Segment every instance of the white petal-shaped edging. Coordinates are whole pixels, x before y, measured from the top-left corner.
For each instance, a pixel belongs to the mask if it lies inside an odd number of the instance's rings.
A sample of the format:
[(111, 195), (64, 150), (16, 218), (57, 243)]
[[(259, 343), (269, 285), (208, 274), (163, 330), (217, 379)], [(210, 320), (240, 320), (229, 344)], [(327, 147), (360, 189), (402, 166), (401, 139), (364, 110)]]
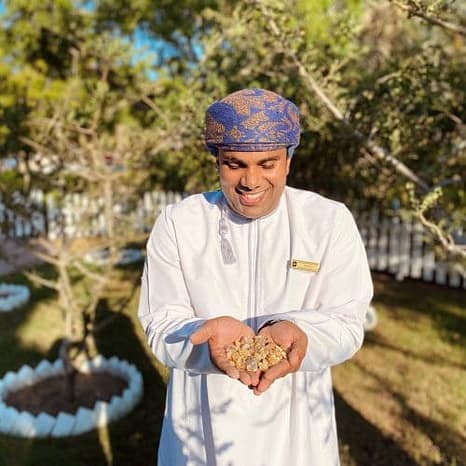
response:
[(20, 412), (16, 417), (13, 425), (10, 430), (10, 434), (17, 435), (23, 437), (34, 437), (35, 433), (34, 424), (34, 416), (27, 412)]
[(130, 375), (131, 379), (138, 378), (136, 377), (140, 374), (139, 373), (135, 367), (136, 366), (130, 365), (130, 367), (128, 369), (128, 374)]
[(111, 417), (110, 422), (111, 422), (118, 419), (124, 415), (127, 407), (122, 401), (122, 398), (119, 396), (113, 396), (111, 400), (110, 399), (109, 412)]
[(36, 381), (36, 378), (34, 370), (29, 366), (27, 365), (23, 365), (20, 369), (17, 374), (17, 380), (19, 385), (21, 386), (25, 386), (30, 385)]
[(7, 312), (20, 307), (24, 305), (28, 301), (30, 297), (30, 292), (28, 287), (24, 285), (19, 285), (3, 283), (0, 283), (0, 312)]
[(75, 423), (76, 416), (64, 412), (60, 412), (57, 418), (53, 428), (50, 435), (53, 437), (61, 437), (70, 436)]
[(120, 361), (117, 357), (113, 356), (108, 361), (108, 362), (110, 366), (114, 371), (118, 372), (120, 367)]
[(33, 423), (37, 437), (45, 437), (49, 436), (56, 423), (56, 418), (46, 413), (41, 413), (35, 417)]
[(58, 375), (63, 373), (64, 369), (63, 361), (61, 359), (57, 359), (52, 365), (52, 368), (51, 375)]
[(53, 370), (54, 370), (52, 366), (48, 360), (42, 360), (35, 368), (34, 370), (37, 375), (41, 377), (39, 378), (44, 378), (49, 376), (53, 374)]
[(78, 409), (76, 415), (76, 419), (73, 430), (73, 435), (78, 435), (93, 429), (97, 424), (97, 418), (96, 413), (92, 410), (82, 407)]
[(52, 364), (46, 360), (42, 361), (33, 369), (26, 365), (21, 368), (17, 373), (9, 372), (0, 381), (0, 432), (21, 437), (58, 437), (78, 435), (118, 419), (126, 414), (135, 407), (142, 397), (143, 393), (143, 381), (142, 376), (133, 365), (114, 357), (107, 360), (100, 355), (90, 361), (86, 361), (80, 369), (90, 373), (100, 372), (104, 371), (122, 377), (129, 383), (121, 396), (114, 396), (109, 402), (97, 401), (93, 409), (89, 409), (82, 407), (73, 415), (61, 412), (55, 417), (44, 413), (34, 416), (27, 412), (18, 412), (15, 408), (4, 405), (3, 400), (7, 393), (28, 385), (35, 383), (45, 378), (63, 373), (63, 364), (61, 360), (57, 360)]
[(11, 371), (7, 372), (2, 380), (3, 384), (3, 392), (5, 393), (8, 391), (12, 391), (19, 387), (19, 383), (16, 377), (16, 373), (15, 373)]
[(6, 434), (10, 433), (15, 423), (18, 416), (19, 416), (19, 412), (14, 408), (6, 406), (4, 403), (0, 403), (0, 432)]

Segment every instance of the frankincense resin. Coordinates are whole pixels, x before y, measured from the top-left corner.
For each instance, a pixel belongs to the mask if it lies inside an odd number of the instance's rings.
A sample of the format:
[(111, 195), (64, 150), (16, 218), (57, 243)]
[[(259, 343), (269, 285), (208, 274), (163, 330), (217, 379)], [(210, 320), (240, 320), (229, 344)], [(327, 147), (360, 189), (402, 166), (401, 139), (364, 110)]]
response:
[(256, 336), (252, 337), (243, 337), (236, 341), (231, 345), (226, 348), (226, 353), (227, 357), (233, 364), (236, 368), (253, 372), (259, 370), (265, 371), (287, 357), (286, 351), (280, 346), (276, 344), (267, 337), (263, 336)]

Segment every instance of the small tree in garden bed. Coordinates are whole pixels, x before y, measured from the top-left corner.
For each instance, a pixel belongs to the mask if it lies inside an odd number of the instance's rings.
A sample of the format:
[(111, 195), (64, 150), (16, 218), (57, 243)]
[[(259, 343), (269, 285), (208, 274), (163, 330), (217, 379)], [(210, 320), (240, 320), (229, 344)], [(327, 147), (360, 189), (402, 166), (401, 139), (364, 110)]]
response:
[[(54, 220), (54, 236), (43, 236), (33, 241), (37, 256), (55, 267), (57, 274), (56, 280), (47, 279), (36, 272), (25, 273), (32, 282), (56, 290), (63, 313), (64, 335), (59, 351), (59, 356), (64, 362), (69, 397), (73, 396), (74, 361), (80, 356), (95, 353), (96, 312), (98, 304), (111, 287), (112, 273), (118, 258), (118, 250), (130, 240), (137, 240), (137, 233), (132, 231), (131, 216), (132, 208), (137, 201), (137, 191), (143, 180), (137, 170), (137, 159), (143, 155), (151, 143), (135, 120), (128, 115), (128, 122), (118, 122), (121, 112), (127, 112), (131, 104), (116, 90), (112, 90), (108, 82), (114, 57), (105, 57), (108, 63), (103, 65), (98, 80), (74, 79), (67, 83), (66, 98), (44, 111), (45, 116), (52, 110), (54, 115), (31, 119), (31, 136), (23, 140), (44, 157), (52, 157), (58, 154), (58, 163), (54, 170), (45, 179), (48, 195), (54, 197), (54, 204), (60, 214)], [(81, 229), (92, 231), (92, 223), (99, 219), (97, 245), (110, 251), (109, 260), (98, 269), (85, 263), (83, 256), (91, 249), (96, 247), (96, 241), (76, 241), (73, 237), (76, 233), (69, 230), (63, 211), (64, 205), (73, 193), (84, 194), (90, 210), (80, 213)], [(125, 211), (115, 209), (116, 205), (125, 206)], [(87, 102), (83, 107), (83, 96)]]
[[(24, 91), (25, 104), (22, 108), (23, 122), (0, 141), (16, 149), (16, 167), (0, 173), (8, 185), (1, 197), (3, 205), (26, 218), (32, 218), (35, 207), (25, 202), (18, 209), (8, 194), (16, 193), (22, 200), (27, 199), (34, 188), (42, 189), (57, 212), (47, 234), (43, 234), (31, 241), (34, 253), (56, 270), (56, 278), (46, 277), (36, 270), (25, 273), (35, 285), (52, 288), (58, 295), (63, 317), (63, 339), (58, 353), (65, 366), (67, 396), (73, 398), (73, 380), (78, 360), (96, 353), (95, 334), (107, 322), (97, 322), (96, 312), (99, 304), (111, 289), (120, 249), (130, 242), (140, 242), (145, 236), (134, 230), (136, 205), (147, 180), (146, 160), (162, 149), (168, 149), (177, 129), (164, 126), (153, 128), (154, 115), (152, 98), (141, 90), (147, 79), (145, 65), (131, 63), (134, 53), (128, 45), (110, 33), (96, 32), (90, 23), (91, 16), (73, 8), (54, 5), (51, 11), (57, 22), (50, 30), (45, 23), (43, 32), (31, 31), (49, 36), (33, 51), (18, 46), (14, 60), (25, 61), (18, 67), (25, 75), (29, 73), (35, 96), (28, 95), (26, 82), (19, 83), (12, 66), (8, 77), (13, 90), (20, 94)], [(79, 231), (71, 231), (63, 210), (73, 199), (74, 195), (82, 196), (88, 207), (79, 213)], [(20, 15), (13, 16), (2, 39), (19, 36), (27, 16), (41, 9), (35, 4), (35, 9), (22, 9)], [(97, 247), (108, 250), (108, 260), (98, 267), (86, 263), (84, 255)], [(6, 235), (11, 227), (6, 217), (2, 229)], [(35, 53), (39, 58), (30, 62), (29, 53)], [(46, 161), (47, 168), (33, 160)], [(77, 235), (93, 237), (76, 240)], [(42, 15), (37, 21), (49, 21)]]

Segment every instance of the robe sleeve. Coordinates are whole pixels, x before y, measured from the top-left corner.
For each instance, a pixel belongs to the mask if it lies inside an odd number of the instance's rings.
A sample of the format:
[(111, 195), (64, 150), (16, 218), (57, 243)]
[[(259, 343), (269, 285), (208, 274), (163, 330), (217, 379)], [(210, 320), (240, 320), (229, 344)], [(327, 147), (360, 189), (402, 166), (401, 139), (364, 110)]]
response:
[(317, 300), (318, 304), (315, 309), (294, 310), (265, 316), (259, 326), (270, 320), (288, 320), (294, 322), (307, 334), (308, 340), (307, 353), (300, 366), (300, 371), (320, 371), (350, 358), (362, 345), (364, 334), (363, 324), (368, 307), (373, 294), (373, 287), (364, 246), (353, 218), (348, 209), (344, 207), (339, 210), (326, 251), (321, 261), (321, 265), (318, 275), (323, 284), (322, 290)]
[(185, 283), (181, 267), (174, 228), (170, 216), (171, 205), (162, 210), (157, 220), (152, 231), (147, 244), (147, 256), (142, 277), (140, 297), (138, 311), (138, 318), (145, 332), (148, 343), (153, 353), (160, 362), (171, 368), (176, 368), (197, 374), (204, 373), (220, 373), (211, 361), (207, 344), (203, 344), (194, 346), (190, 341), (191, 334), (199, 328), (205, 321), (195, 315)]

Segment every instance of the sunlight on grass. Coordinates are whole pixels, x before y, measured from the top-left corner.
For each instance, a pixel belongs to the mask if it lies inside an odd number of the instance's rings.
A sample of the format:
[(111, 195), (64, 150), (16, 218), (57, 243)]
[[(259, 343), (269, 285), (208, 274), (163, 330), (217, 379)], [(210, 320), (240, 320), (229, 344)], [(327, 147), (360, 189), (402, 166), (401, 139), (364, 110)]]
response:
[(24, 347), (32, 349), (41, 353), (47, 353), (54, 342), (63, 336), (62, 331), (63, 327), (62, 314), (55, 300), (49, 300), (40, 302), (34, 305), (28, 313), (26, 318), (16, 330), (16, 337), (19, 344)]

